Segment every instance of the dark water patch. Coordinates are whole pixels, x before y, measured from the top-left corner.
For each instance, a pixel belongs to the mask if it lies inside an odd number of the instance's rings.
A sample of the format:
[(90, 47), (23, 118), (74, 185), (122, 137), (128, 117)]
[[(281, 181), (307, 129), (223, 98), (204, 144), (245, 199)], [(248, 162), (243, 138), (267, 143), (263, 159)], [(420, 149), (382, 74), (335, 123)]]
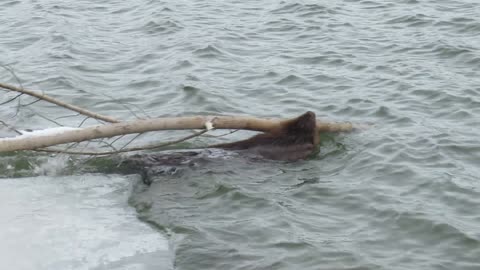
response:
[(458, 29), (454, 29), (457, 30), (459, 29), (457, 28), (462, 28), (458, 31), (460, 31), (460, 33), (467, 34), (473, 37), (477, 36), (476, 35), (480, 30), (480, 22), (477, 21), (475, 22), (466, 23), (462, 25), (458, 25), (454, 26)]
[[(194, 63), (188, 60), (180, 60), (182, 61), (178, 61), (172, 68), (172, 70), (182, 70), (192, 68), (194, 65)], [(194, 78), (194, 76), (191, 76), (191, 78)], [(198, 80), (198, 79), (199, 78), (195, 79)]]
[(13, 40), (5, 40), (2, 42), (4, 46), (12, 47), (14, 49), (22, 51), (26, 51), (27, 48), (33, 46), (38, 43), (42, 40), (42, 37), (38, 36), (36, 37), (27, 37), (19, 38), (21, 39), (16, 38)]
[(285, 85), (289, 85), (291, 86), (296, 85), (300, 85), (305, 83), (306, 82), (305, 79), (295, 75), (289, 75), (285, 77), (276, 82), (276, 84)]
[(456, 142), (452, 142), (449, 144), (442, 143), (441, 148), (448, 153), (458, 157), (459, 156), (463, 156), (471, 160), (472, 162), (477, 159), (480, 158), (480, 147), (477, 145), (472, 141), (473, 142), (464, 142), (460, 143)]
[(462, 62), (463, 61), (465, 61), (465, 63), (473, 67), (475, 71), (476, 70), (479, 69), (475, 67), (478, 67), (480, 63), (480, 57), (477, 55), (471, 54), (467, 54), (461, 57)]
[(437, 43), (432, 43), (424, 45), (417, 49), (412, 49), (412, 53), (419, 55), (427, 54), (431, 54), (443, 59), (450, 59), (458, 57), (464, 54), (468, 54), (473, 52), (472, 48), (468, 48), (461, 46), (457, 46), (452, 44), (448, 44), (444, 42), (435, 42)]
[(400, 164), (407, 164), (410, 162), (415, 164), (423, 168), (455, 169), (457, 165), (449, 161), (446, 157), (435, 151), (433, 153), (427, 150), (413, 152), (410, 148), (410, 151), (407, 150), (401, 151), (394, 155), (393, 154), (392, 158), (388, 160), (393, 163)]
[[(475, 185), (476, 177), (459, 173), (455, 175), (451, 174), (446, 174), (441, 177), (434, 187), (432, 185), (432, 191), (437, 197), (440, 193), (440, 199), (448, 204), (448, 207), (460, 212), (467, 218), (465, 224), (470, 223), (469, 227), (474, 228), (475, 221), (479, 219), (480, 215), (475, 210), (477, 203), (478, 205), (480, 191)], [(480, 235), (473, 228), (472, 234)]]
[[(265, 72), (258, 74), (250, 74), (250, 71), (247, 75), (240, 77), (240, 79), (239, 80), (243, 82), (262, 81), (262, 79), (265, 79), (273, 81), (281, 75), (276, 72), (272, 71)], [(268, 84), (272, 83), (270, 82), (266, 83)]]
[(302, 184), (306, 182), (302, 182), (301, 186), (297, 184), (294, 189), (290, 190), (291, 196), (296, 197), (307, 203), (313, 203), (314, 201), (318, 201), (319, 198), (323, 198), (328, 200), (329, 197), (334, 197), (338, 195), (334, 189), (330, 187), (324, 187), (316, 185), (310, 186), (312, 185), (307, 185), (305, 186)]
[(381, 2), (366, 0), (368, 1), (360, 1), (360, 4), (363, 6), (360, 8), (365, 9), (379, 9), (381, 10), (396, 6), (392, 3), (379, 3)]
[(108, 65), (96, 65), (96, 66), (80, 64), (74, 64), (76, 65), (71, 65), (70, 68), (71, 69), (78, 72), (94, 74), (107, 73), (109, 73), (115, 69), (117, 68), (113, 67), (112, 67)]
[(431, 236), (425, 240), (432, 245), (440, 245), (451, 248), (460, 245), (466, 245), (473, 249), (472, 255), (480, 252), (480, 240), (467, 234), (451, 224), (440, 222), (436, 222), (424, 214), (418, 213), (402, 213), (395, 215), (394, 220), (399, 229), (406, 229), (408, 233), (419, 234), (427, 234)]
[(378, 109), (374, 107), (372, 108), (359, 108), (356, 106), (350, 106), (346, 105), (348, 106), (343, 106), (335, 111), (335, 114), (339, 115), (350, 116), (356, 115), (361, 116), (367, 116), (373, 114), (371, 113), (376, 114), (374, 111), (375, 111)]
[(214, 59), (219, 58), (225, 55), (220, 49), (213, 45), (207, 45), (207, 46), (196, 50), (192, 53), (196, 56), (200, 58)]
[(435, 23), (435, 26), (442, 30), (447, 32), (448, 31), (450, 35), (466, 34), (474, 35), (475, 31), (479, 29), (480, 23), (478, 20), (472, 18), (464, 17), (454, 17), (447, 20), (439, 20), (439, 21)]
[(127, 14), (131, 12), (135, 12), (135, 9), (138, 7), (127, 6), (129, 7), (120, 7), (117, 9), (111, 11), (111, 14)]
[(234, 191), (235, 189), (236, 188), (226, 186), (224, 185), (219, 185), (219, 186), (212, 190), (207, 192), (208, 193), (203, 194), (198, 197), (197, 198), (201, 200), (204, 199), (209, 199), (217, 197), (221, 197), (230, 192)]
[(394, 18), (386, 21), (385, 23), (394, 25), (399, 24), (405, 25), (407, 27), (418, 27), (431, 25), (434, 21), (435, 20), (423, 14), (416, 14), (414, 15), (405, 15)]
[(334, 82), (338, 80), (338, 77), (334, 77), (331, 75), (326, 75), (320, 74), (322, 75), (316, 75), (312, 77), (311, 78), (311, 79), (319, 82), (324, 83)]
[(431, 89), (416, 89), (411, 92), (414, 95), (420, 96), (427, 100), (434, 100), (438, 98), (443, 95), (443, 92)]
[(435, 116), (439, 118), (449, 119), (454, 120), (467, 120), (473, 118), (474, 115), (468, 111), (459, 109), (461, 110), (445, 112), (437, 113)]
[(298, 3), (294, 3), (292, 4), (287, 4), (279, 8), (272, 10), (271, 13), (284, 14), (289, 14), (298, 10), (302, 8), (304, 6)]
[[(292, 4), (280, 3), (284, 5), (275, 9), (270, 11), (271, 14), (279, 15), (296, 16), (303, 18), (317, 18), (322, 17), (331, 16), (337, 13), (337, 10), (323, 5), (318, 4), (314, 4), (294, 3)], [(308, 21), (308, 19), (305, 20)]]
[(387, 78), (375, 77), (377, 78), (370, 79), (367, 84), (368, 87), (376, 88), (389, 87), (398, 87), (399, 83), (400, 85), (401, 81), (393, 78)]
[(260, 30), (266, 34), (280, 34), (290, 32), (294, 32), (303, 31), (304, 27), (303, 25), (300, 25), (296, 22), (292, 20), (284, 18), (282, 18), (282, 19), (269, 21), (265, 23), (264, 22), (263, 29)]
[(196, 94), (200, 91), (202, 90), (193, 86), (185, 85), (180, 85), (180, 89), (184, 91), (187, 95), (191, 96)]
[(166, 20), (164, 21), (150, 21), (147, 23), (142, 27), (141, 27), (146, 33), (150, 35), (161, 34), (170, 34), (175, 33), (183, 29), (182, 28), (178, 23), (177, 23), (171, 20)]
[[(451, 113), (460, 110), (464, 110), (466, 109), (470, 111), (471, 109), (476, 108), (480, 105), (480, 101), (477, 100), (477, 98), (470, 96), (465, 96), (462, 94), (458, 94), (453, 91), (451, 92), (444, 92), (439, 95), (438, 94), (438, 98), (432, 100), (434, 105), (447, 110)], [(454, 107), (457, 109), (453, 110), (450, 108)]]
[(347, 63), (343, 59), (344, 57), (335, 52), (329, 51), (324, 51), (319, 55), (315, 56), (298, 58), (294, 58), (291, 62), (294, 63), (310, 65), (320, 65), (318, 64), (336, 66), (341, 65)]
[(9, 7), (14, 6), (22, 3), (20, 2), (22, 1), (6, 1), (1, 4), (0, 5), (1, 6), (6, 8)]
[[(35, 83), (39, 88), (40, 89), (48, 89), (51, 93), (56, 92), (60, 92), (55, 90), (59, 89), (62, 89), (66, 91), (68, 89), (75, 89), (77, 88), (73, 81), (72, 81), (70, 77), (65, 76), (55, 75), (51, 74), (54, 76), (49, 76), (45, 78), (43, 78), (35, 82)], [(42, 87), (42, 85), (44, 85), (47, 87)], [(69, 93), (71, 93), (71, 90), (69, 90)]]

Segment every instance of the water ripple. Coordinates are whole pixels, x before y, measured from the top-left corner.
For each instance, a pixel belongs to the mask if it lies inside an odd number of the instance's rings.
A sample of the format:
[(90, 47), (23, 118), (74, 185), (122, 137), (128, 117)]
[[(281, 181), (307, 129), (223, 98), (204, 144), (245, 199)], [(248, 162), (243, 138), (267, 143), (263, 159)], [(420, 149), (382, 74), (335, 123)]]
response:
[[(135, 186), (130, 199), (140, 218), (169, 236), (175, 267), (179, 269), (474, 269), (480, 268), (479, 231), (480, 217), (477, 210), (480, 203), (478, 134), (480, 125), (480, 59), (478, 37), (480, 26), (478, 4), (474, 1), (280, 1), (75, 1), (25, 1), (8, 0), (0, 2), (0, 64), (12, 66), (25, 87), (41, 90), (68, 102), (123, 119), (133, 117), (125, 103), (149, 115), (244, 114), (269, 117), (290, 117), (312, 109), (323, 119), (373, 124), (361, 132), (339, 135), (324, 134), (320, 154), (307, 161), (296, 163), (261, 162), (238, 158), (213, 161), (205, 168), (193, 168), (171, 178), (159, 177), (149, 190)], [(28, 157), (15, 155), (1, 158), (0, 173), (7, 176), (30, 175)], [(17, 115), (17, 124), (29, 127), (42, 127), (51, 125), (28, 110)], [(38, 102), (38, 112), (60, 117), (68, 114)], [(0, 119), (8, 119), (17, 112), (15, 106), (1, 106)], [(155, 141), (168, 139), (162, 134), (145, 134), (140, 140)], [(1, 82), (18, 83), (10, 73), (0, 72)], [(211, 138), (199, 138), (193, 145), (219, 142)], [(245, 134), (235, 133), (231, 139), (242, 139)], [(66, 125), (79, 122), (72, 118)], [(0, 103), (8, 97), (0, 95)]]

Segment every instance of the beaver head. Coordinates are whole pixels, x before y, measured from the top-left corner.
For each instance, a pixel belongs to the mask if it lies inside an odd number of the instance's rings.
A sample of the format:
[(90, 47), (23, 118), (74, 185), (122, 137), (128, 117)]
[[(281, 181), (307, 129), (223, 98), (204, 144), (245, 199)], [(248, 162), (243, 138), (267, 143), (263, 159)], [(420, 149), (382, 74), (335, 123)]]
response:
[(231, 143), (216, 145), (212, 147), (233, 150), (251, 150), (268, 159), (294, 161), (300, 159), (304, 159), (314, 152), (315, 148), (319, 142), (319, 136), (316, 127), (316, 118), (315, 113), (309, 111), (296, 118), (283, 121), (275, 128), (270, 131), (256, 135), (248, 139)]

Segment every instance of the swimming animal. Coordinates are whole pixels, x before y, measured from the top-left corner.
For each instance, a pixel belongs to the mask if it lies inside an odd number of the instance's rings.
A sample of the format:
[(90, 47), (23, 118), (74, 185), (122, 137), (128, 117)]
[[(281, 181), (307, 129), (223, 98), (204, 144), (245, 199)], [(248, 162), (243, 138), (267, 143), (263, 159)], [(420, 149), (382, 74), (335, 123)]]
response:
[[(208, 160), (212, 159), (212, 155), (214, 148), (237, 152), (246, 156), (274, 160), (290, 161), (291, 162), (307, 158), (314, 153), (319, 143), (319, 136), (316, 125), (316, 116), (314, 112), (309, 111), (296, 118), (280, 122), (278, 126), (266, 132), (254, 136), (248, 139), (230, 143), (219, 144), (208, 147), (213, 149), (203, 149), (196, 151), (180, 151), (171, 153), (147, 154), (138, 154), (125, 157), (118, 167), (124, 173), (140, 173), (144, 183), (150, 184), (152, 176), (164, 174), (174, 174), (178, 171), (180, 167), (192, 167), (201, 165), (208, 166)], [(216, 155), (218, 158), (218, 151)]]

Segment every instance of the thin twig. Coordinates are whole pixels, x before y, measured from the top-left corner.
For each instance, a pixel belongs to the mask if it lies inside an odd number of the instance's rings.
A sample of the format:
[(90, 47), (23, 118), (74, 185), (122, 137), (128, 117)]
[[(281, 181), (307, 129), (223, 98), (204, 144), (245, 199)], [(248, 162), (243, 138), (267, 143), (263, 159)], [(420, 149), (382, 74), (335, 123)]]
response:
[(138, 147), (126, 148), (121, 150), (115, 151), (96, 152), (80, 151), (64, 151), (60, 149), (55, 149), (49, 148), (32, 150), (35, 151), (40, 152), (61, 153), (75, 155), (94, 155), (98, 156), (103, 155), (109, 155), (122, 153), (135, 151), (148, 150), (164, 147), (176, 144), (190, 139), (201, 135), (209, 131), (206, 129), (191, 135), (172, 141), (164, 143), (144, 146), (142, 147)]
[[(147, 117), (145, 118), (151, 118), (146, 112), (145, 110), (144, 110), (139, 106), (135, 104), (125, 102), (121, 102), (113, 97), (104, 93), (99, 93), (99, 95), (109, 98), (114, 102), (118, 102), (120, 104), (136, 117), (137, 119), (141, 119), (141, 117), (140, 117), (131, 109), (126, 105), (130, 105), (134, 107), (141, 112)], [(83, 90), (86, 92), (89, 92), (87, 91)]]
[(112, 151), (117, 151), (118, 149), (114, 147), (111, 143), (107, 142), (106, 139), (96, 139), (94, 140), (89, 140), (85, 147), (82, 149), (86, 149), (87, 148), (86, 146), (91, 142), (95, 142), (99, 144), (105, 145), (105, 146), (110, 148), (114, 150)]
[(229, 132), (219, 135), (211, 135), (207, 134), (203, 135), (203, 137), (216, 138), (218, 138), (223, 137), (234, 133), (240, 130), (237, 129), (235, 130), (233, 130)]
[(129, 145), (136, 139), (142, 135), (144, 134), (142, 133), (138, 133), (140, 134), (136, 134), (132, 139), (119, 149), (120, 151), (127, 148), (128, 144)]
[(20, 113), (21, 103), (21, 96), (19, 96), (17, 100), (17, 104), (18, 103), (15, 110), (15, 114), (11, 117), (14, 118)]
[(84, 118), (78, 126), (79, 129), (90, 117), (86, 116), (88, 117), (85, 117), (85, 120)]
[(43, 99), (37, 98), (36, 100), (27, 104), (21, 104), (22, 107), (26, 107), (36, 103), (42, 100)]
[(12, 126), (8, 124), (1, 120), (0, 119), (0, 123), (4, 125), (4, 126), (20, 135), (24, 134), (23, 133), (16, 129)]
[(44, 119), (57, 125), (61, 127), (65, 126), (60, 123), (43, 115), (27, 107), (26, 108), (30, 109), (30, 111), (34, 112), (36, 116), (37, 116)]
[(101, 143), (112, 149), (114, 150), (112, 151), (118, 151), (118, 149), (114, 147), (115, 146), (111, 143), (110, 143), (106, 140), (101, 140), (100, 144)]
[(117, 141), (124, 137), (126, 135), (121, 135), (119, 136), (111, 142), (112, 145)]
[(0, 103), (0, 106), (4, 105), (18, 98), (24, 94), (22, 93), (19, 94), (12, 98), (2, 103)]
[(74, 105), (69, 104), (56, 99), (46, 95), (45, 94), (32, 91), (6, 84), (0, 82), (0, 88), (8, 90), (26, 94), (60, 106), (70, 110), (75, 111), (84, 115), (100, 120), (112, 123), (117, 123), (121, 121), (115, 119), (108, 116), (101, 115), (87, 110)]
[(12, 67), (11, 68), (8, 64), (6, 65), (1, 66), (10, 73), (15, 79), (22, 89), (24, 88), (22, 83), (18, 76), (16, 74)]
[(78, 112), (77, 114), (71, 115), (62, 116), (55, 118), (55, 120), (59, 120), (60, 119), (72, 117), (79, 116), (80, 115)]
[(74, 143), (72, 143), (66, 147), (64, 151), (69, 151), (69, 149), (71, 149), (80, 144), (77, 142)]

